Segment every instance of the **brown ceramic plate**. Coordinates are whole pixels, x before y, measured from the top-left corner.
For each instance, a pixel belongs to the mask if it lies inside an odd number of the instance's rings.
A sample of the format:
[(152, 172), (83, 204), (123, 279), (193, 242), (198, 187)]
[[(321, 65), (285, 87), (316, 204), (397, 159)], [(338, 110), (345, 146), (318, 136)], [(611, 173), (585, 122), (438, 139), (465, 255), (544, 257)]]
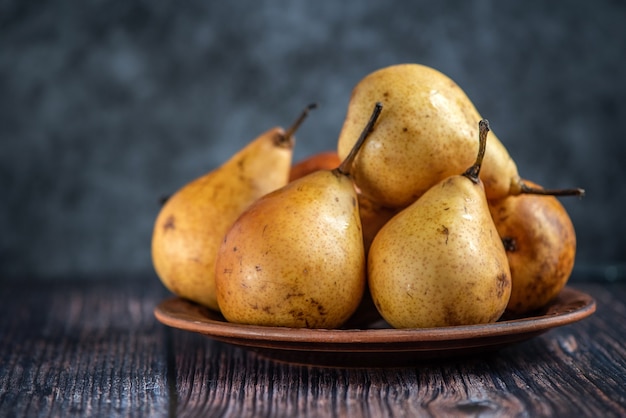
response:
[(580, 320), (595, 312), (596, 306), (593, 297), (567, 286), (552, 303), (542, 311), (528, 317), (507, 319), (490, 324), (420, 329), (392, 329), (376, 315), (371, 315), (370, 306), (364, 309), (369, 315), (360, 316), (360, 321), (347, 324), (343, 329), (331, 330), (304, 329), (241, 325), (226, 322), (221, 315), (189, 301), (175, 297), (164, 300), (155, 309), (155, 316), (163, 324), (183, 330), (199, 333), (220, 341), (254, 350), (266, 356), (283, 361), (330, 366), (394, 366), (414, 363), (427, 359), (475, 354), (490, 351), (534, 337), (553, 328), (570, 324)]

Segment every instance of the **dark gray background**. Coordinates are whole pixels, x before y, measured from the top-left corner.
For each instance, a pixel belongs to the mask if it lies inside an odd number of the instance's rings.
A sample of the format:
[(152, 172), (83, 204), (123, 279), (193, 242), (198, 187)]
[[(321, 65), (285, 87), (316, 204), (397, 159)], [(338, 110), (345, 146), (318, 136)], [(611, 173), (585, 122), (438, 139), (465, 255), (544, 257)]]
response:
[(585, 187), (585, 199), (563, 199), (577, 229), (579, 244), (577, 269), (599, 268), (610, 278), (626, 263), (625, 168), (626, 89), (624, 59), (626, 51), (626, 5), (619, 1), (519, 2), (397, 1), (221, 1), (31, 1), (0, 1), (0, 278), (108, 277), (130, 274), (153, 274), (149, 251), (152, 224), (159, 208), (158, 199), (217, 165), (258, 134), (275, 125), (289, 125), (307, 102), (318, 102), (320, 106), (299, 130), (296, 160), (320, 150), (334, 149), (352, 87), (366, 74), (383, 66), (405, 62), (423, 63), (438, 68), (461, 85), (510, 151), (522, 175), (550, 187)]

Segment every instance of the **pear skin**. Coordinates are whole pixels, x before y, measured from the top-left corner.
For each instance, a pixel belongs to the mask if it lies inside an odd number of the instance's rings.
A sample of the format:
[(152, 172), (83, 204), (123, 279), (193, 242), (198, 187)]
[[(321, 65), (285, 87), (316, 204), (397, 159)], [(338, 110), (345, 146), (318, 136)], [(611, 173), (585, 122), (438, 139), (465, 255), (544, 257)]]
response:
[[(544, 307), (558, 295), (568, 281), (574, 266), (576, 250), (576, 236), (573, 224), (566, 210), (556, 197), (530, 194), (523, 194), (516, 196), (510, 196), (500, 200), (488, 202), (497, 230), (504, 243), (511, 271), (512, 283), (511, 295), (506, 312), (515, 315), (524, 315)], [(525, 183), (537, 188), (542, 187), (525, 179)]]
[[(384, 319), (394, 328), (420, 328), (489, 323), (497, 321), (505, 310), (511, 293), (511, 275), (505, 250), (490, 214), (483, 184), (478, 177), (478, 171), (471, 168), (463, 174), (449, 177), (428, 190), (415, 202), (403, 210), (384, 225), (375, 238), (370, 248), (368, 259), (368, 273), (369, 287), (374, 303)], [(481, 143), (486, 139), (486, 131), (481, 130)], [(479, 166), (480, 157), (474, 167)]]
[(336, 151), (324, 151), (312, 155), (301, 160), (294, 164), (291, 169), (289, 181), (292, 181), (318, 170), (330, 170), (336, 168), (342, 162)]
[(218, 251), (215, 274), (218, 304), (223, 315), (229, 322), (246, 324), (300, 328), (337, 328), (347, 321), (359, 306), (365, 287), (365, 256), (356, 190), (348, 172), (360, 147), (380, 112), (375, 111), (351, 154), (335, 169), (312, 172), (259, 199), (244, 211), (228, 231)]
[(358, 194), (359, 206), (359, 210), (363, 231), (364, 247), (367, 254), (374, 238), (381, 228), (395, 215), (401, 210), (397, 209), (389, 208), (377, 204), (359, 192)]
[[(394, 215), (400, 210), (384, 207), (374, 202), (366, 197), (357, 189), (358, 197), (359, 203), (359, 209), (363, 231), (365, 249), (367, 253), (372, 240), (381, 227)], [(290, 175), (290, 182), (318, 170), (328, 169), (332, 169), (338, 166), (341, 162), (336, 151), (324, 151), (310, 156), (293, 165)]]
[[(401, 64), (382, 68), (366, 76), (354, 87), (345, 118), (338, 140), (338, 153), (340, 158), (344, 158), (352, 147), (358, 132), (369, 116), (370, 104), (375, 101), (381, 101), (384, 106), (384, 115), (361, 152), (353, 173), (354, 180), (364, 195), (380, 205), (392, 208), (405, 208), (436, 183), (452, 175), (460, 173), (475, 161), (475, 143), (478, 133), (476, 122), (481, 118), (473, 104), (461, 88), (451, 79), (435, 69), (420, 64)], [(481, 176), (488, 198), (492, 199), (506, 196), (512, 193), (512, 188), (518, 189), (519, 177), (516, 165), (499, 139), (492, 133), (486, 154)]]
[(289, 131), (279, 127), (270, 129), (248, 144), (218, 168), (186, 184), (164, 203), (155, 221), (151, 246), (153, 265), (158, 276), (166, 288), (175, 294), (218, 311), (214, 275), (217, 251), (227, 230), (242, 212), (258, 198), (287, 184), (292, 161), (293, 149), (295, 140), (293, 134), (312, 105), (305, 110)]
[(228, 232), (219, 250), (216, 267), (217, 300), (222, 313), (229, 322), (259, 325), (316, 328), (337, 328), (347, 320), (357, 308), (363, 293), (365, 282), (365, 267), (361, 225), (358, 213), (357, 197), (351, 180), (328, 170), (321, 170), (294, 181), (282, 188), (261, 198), (245, 211)]

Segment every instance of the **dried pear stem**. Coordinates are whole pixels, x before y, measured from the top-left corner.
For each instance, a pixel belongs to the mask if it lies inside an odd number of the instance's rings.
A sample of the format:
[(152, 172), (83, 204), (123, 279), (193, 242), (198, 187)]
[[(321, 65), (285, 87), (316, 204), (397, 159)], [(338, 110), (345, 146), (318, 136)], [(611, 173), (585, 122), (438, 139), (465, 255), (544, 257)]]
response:
[(373, 128), (382, 110), (383, 106), (381, 102), (377, 102), (374, 107), (373, 111), (368, 122), (360, 135), (360, 136), (348, 155), (334, 171), (345, 176), (350, 176), (350, 172), (354, 161), (360, 149), (369, 135), (373, 130)]
[(530, 186), (521, 181), (520, 184), (520, 194), (550, 195), (551, 196), (577, 196), (581, 197), (585, 195), (585, 190), (581, 188), (563, 189), (546, 189), (539, 187), (540, 188)]
[(489, 121), (483, 118), (479, 123), (479, 149), (475, 163), (465, 171), (462, 175), (470, 179), (473, 183), (478, 184), (480, 180), (479, 176), (486, 149), (487, 135), (490, 130)]
[(289, 147), (293, 146), (292, 138), (295, 133), (301, 125), (308, 115), (309, 111), (317, 107), (317, 103), (311, 103), (304, 109), (296, 121), (281, 135), (277, 135), (276, 141), (276, 145), (281, 146)]

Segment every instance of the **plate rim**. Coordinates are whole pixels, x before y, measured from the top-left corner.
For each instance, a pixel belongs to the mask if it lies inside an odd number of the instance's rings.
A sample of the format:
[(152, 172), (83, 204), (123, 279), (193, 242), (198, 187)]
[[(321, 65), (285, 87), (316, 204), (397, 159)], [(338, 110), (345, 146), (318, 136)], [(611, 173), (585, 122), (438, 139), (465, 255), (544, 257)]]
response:
[(486, 324), (425, 328), (396, 329), (392, 328), (340, 329), (317, 329), (278, 327), (237, 324), (186, 313), (178, 315), (171, 313), (170, 305), (175, 304), (182, 305), (189, 311), (199, 312), (208, 309), (182, 298), (175, 296), (163, 300), (154, 307), (155, 318), (163, 324), (174, 328), (197, 333), (236, 344), (246, 341), (248, 345), (264, 342), (303, 344), (330, 344), (334, 346), (367, 344), (431, 343), (460, 340), (465, 341), (514, 335), (535, 334), (579, 321), (593, 314), (597, 306), (595, 298), (584, 292), (565, 285), (555, 301), (550, 306), (554, 306), (557, 301), (566, 297), (570, 299), (581, 299), (582, 305), (568, 311), (507, 320)]

